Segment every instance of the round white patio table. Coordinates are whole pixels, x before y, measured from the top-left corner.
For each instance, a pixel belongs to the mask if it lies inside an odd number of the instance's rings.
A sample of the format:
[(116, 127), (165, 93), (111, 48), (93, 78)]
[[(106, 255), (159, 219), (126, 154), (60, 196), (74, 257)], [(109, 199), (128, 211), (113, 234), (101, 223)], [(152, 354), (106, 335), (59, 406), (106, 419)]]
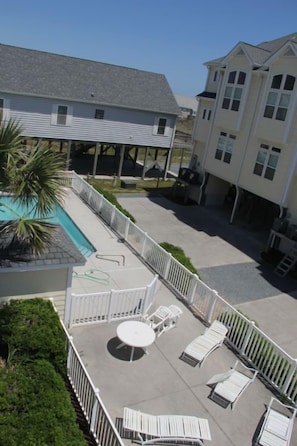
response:
[(121, 344), (115, 348), (118, 349), (126, 345), (131, 346), (130, 362), (132, 362), (135, 348), (143, 348), (144, 352), (147, 353), (146, 347), (152, 344), (155, 340), (155, 332), (150, 326), (143, 322), (137, 321), (125, 321), (117, 326), (117, 336), (121, 342)]

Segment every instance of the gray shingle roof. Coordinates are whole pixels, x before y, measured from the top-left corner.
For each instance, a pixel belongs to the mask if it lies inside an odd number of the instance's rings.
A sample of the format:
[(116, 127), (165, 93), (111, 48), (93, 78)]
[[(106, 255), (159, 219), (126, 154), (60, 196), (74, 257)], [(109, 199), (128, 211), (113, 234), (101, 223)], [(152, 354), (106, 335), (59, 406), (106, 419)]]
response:
[(83, 102), (93, 103), (97, 105), (107, 105), (166, 113), (175, 115), (179, 115), (179, 109), (165, 75), (93, 61), (0, 44), (0, 91)]
[(13, 268), (25, 268), (36, 269), (45, 267), (52, 268), (59, 268), (59, 266), (72, 265), (84, 265), (86, 261), (85, 257), (78, 250), (61, 226), (57, 224), (57, 228), (52, 237), (47, 250), (44, 254), (37, 256), (28, 253), (20, 252), (20, 250), (11, 248), (10, 249), (0, 248), (0, 269)]

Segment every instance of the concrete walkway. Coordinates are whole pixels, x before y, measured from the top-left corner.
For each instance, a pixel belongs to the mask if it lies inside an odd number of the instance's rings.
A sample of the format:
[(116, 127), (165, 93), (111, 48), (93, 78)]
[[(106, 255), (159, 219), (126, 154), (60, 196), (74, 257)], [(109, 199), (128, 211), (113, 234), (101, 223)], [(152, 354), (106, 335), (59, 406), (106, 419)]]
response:
[(229, 223), (226, 213), (195, 205), (191, 206), (184, 206), (171, 201), (162, 196), (130, 196), (118, 194), (117, 198), (120, 204), (125, 208), (135, 217), (137, 225), (159, 243), (165, 241), (181, 247), (197, 269), (202, 280), (229, 302), (258, 323), (261, 329), (266, 333), (286, 351), (297, 359), (297, 281), (289, 277), (281, 278), (274, 275), (271, 266), (262, 261), (261, 253), (265, 248), (268, 233), (262, 232), (257, 232)]

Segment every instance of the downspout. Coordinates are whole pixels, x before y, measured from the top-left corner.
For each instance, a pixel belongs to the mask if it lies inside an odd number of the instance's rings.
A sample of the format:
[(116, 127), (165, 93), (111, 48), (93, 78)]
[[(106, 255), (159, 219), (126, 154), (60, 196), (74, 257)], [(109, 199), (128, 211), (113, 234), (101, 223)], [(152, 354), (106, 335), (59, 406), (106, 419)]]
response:
[[(247, 149), (247, 148), (254, 125), (256, 118), (256, 113), (254, 113), (253, 116), (249, 129), (242, 158), (241, 161), (240, 166), (237, 177), (236, 182), (234, 185), (236, 189), (236, 196), (233, 207), (231, 215), (229, 222), (232, 223), (235, 215), (238, 204), (238, 203), (240, 196), (241, 189), (238, 185), (240, 178), (242, 170), (243, 165), (246, 157)], [(255, 106), (255, 111), (259, 109), (258, 107), (261, 96), (260, 97), (260, 92), (262, 88), (263, 80), (265, 76), (265, 72), (259, 72), (260, 77), (261, 80), (258, 86), (257, 93), (257, 100)], [(258, 74), (258, 72), (255, 72), (255, 74)]]

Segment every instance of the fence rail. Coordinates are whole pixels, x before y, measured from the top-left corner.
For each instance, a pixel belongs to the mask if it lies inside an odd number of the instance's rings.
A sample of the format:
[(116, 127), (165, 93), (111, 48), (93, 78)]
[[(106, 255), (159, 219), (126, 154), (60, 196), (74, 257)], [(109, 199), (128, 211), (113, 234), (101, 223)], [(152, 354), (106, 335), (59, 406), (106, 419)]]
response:
[(247, 361), (254, 367), (256, 367), (265, 380), (292, 403), (297, 405), (297, 360), (293, 358), (282, 349), (250, 320), (225, 301), (216, 291), (211, 289), (194, 274), (189, 271), (152, 239), (125, 216), (102, 196), (91, 186), (74, 172), (72, 172), (72, 188), (93, 210), (99, 216), (151, 267), (181, 299), (185, 301), (196, 314), (203, 320), (209, 323), (216, 319), (222, 320), (229, 328), (227, 340), (232, 347)]

